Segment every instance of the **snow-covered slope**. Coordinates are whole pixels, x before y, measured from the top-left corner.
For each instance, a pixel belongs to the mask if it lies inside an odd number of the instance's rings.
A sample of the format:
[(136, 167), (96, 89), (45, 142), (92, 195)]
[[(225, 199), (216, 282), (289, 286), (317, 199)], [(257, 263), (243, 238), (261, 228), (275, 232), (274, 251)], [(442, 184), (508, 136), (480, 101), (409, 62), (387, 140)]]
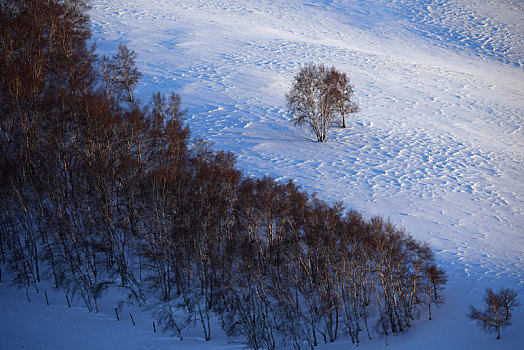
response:
[[(461, 269), (482, 267), (478, 274), (507, 272), (522, 282), (524, 238), (524, 132), (523, 128), (524, 72), (520, 66), (523, 56), (524, 11), (520, 2), (480, 1), (474, 6), (464, 1), (380, 1), (193, 1), (155, 1), (94, 1), (92, 16), (95, 41), (102, 52), (111, 52), (121, 40), (138, 52), (140, 69), (146, 74), (140, 92), (145, 100), (156, 90), (179, 92), (189, 110), (189, 122), (193, 131), (214, 142), (219, 149), (233, 150), (239, 157), (239, 166), (249, 175), (269, 174), (278, 178), (290, 178), (329, 201), (341, 200), (348, 206), (369, 214), (380, 213), (389, 217), (418, 238), (428, 240), (446, 261), (462, 262)], [(300, 65), (308, 62), (323, 63), (345, 70), (352, 79), (362, 112), (354, 117), (347, 130), (333, 129), (327, 144), (319, 144), (304, 130), (293, 128), (286, 113), (285, 94)], [(498, 35), (500, 28), (513, 29), (508, 36)], [(488, 50), (487, 42), (501, 49)]]
[[(524, 42), (524, 4), (518, 0), (358, 0), (309, 1), (301, 0), (93, 0), (92, 19), (93, 39), (100, 53), (112, 54), (121, 41), (138, 53), (138, 67), (145, 74), (138, 92), (144, 101), (155, 91), (178, 92), (189, 112), (187, 120), (194, 134), (214, 142), (216, 148), (235, 151), (239, 166), (247, 175), (258, 176), (268, 174), (279, 179), (291, 179), (328, 202), (341, 201), (348, 207), (370, 215), (379, 214), (387, 217), (417, 238), (431, 243), (440, 264), (448, 273), (447, 303), (431, 322), (419, 322), (407, 336), (390, 340), (392, 348), (490, 348), (496, 346), (515, 349), (524, 342), (524, 306), (517, 310), (514, 324), (497, 343), (466, 320), (467, 305), (481, 303), (484, 288), (512, 287), (519, 291), (524, 304)], [(310, 62), (333, 65), (350, 75), (361, 111), (351, 119), (347, 129), (332, 128), (326, 144), (316, 143), (308, 131), (294, 128), (285, 109), (285, 95), (300, 65)], [(221, 347), (223, 343), (205, 344), (205, 348)]]

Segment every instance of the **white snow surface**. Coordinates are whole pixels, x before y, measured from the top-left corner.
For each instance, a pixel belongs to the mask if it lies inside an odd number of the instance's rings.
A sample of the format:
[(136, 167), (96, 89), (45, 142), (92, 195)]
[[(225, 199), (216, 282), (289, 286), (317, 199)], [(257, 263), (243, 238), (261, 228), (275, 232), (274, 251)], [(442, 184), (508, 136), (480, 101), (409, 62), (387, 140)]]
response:
[[(331, 1), (279, 0), (93, 0), (91, 15), (94, 42), (100, 54), (112, 55), (121, 41), (138, 53), (137, 65), (144, 75), (138, 94), (145, 102), (155, 91), (179, 93), (188, 112), (187, 121), (193, 133), (213, 142), (216, 149), (233, 151), (238, 157), (238, 167), (248, 176), (269, 175), (283, 181), (289, 179), (328, 202), (339, 201), (369, 217), (380, 213), (418, 239), (428, 242), (435, 251), (438, 263), (448, 273), (449, 281), (445, 293), (447, 303), (435, 313), (433, 322), (423, 318), (405, 335), (388, 339), (390, 349), (519, 349), (524, 343), (524, 306), (516, 310), (513, 325), (504, 331), (499, 342), (465, 318), (470, 303), (480, 307), (485, 288), (509, 287), (517, 290), (524, 305), (524, 4), (518, 0), (335, 0)], [(114, 323), (111, 300), (98, 316), (82, 310), (27, 302), (25, 294), (6, 286), (5, 280), (0, 286), (0, 349), (23, 348), (119, 348), (240, 349), (242, 344), (229, 344), (215, 326), (215, 340), (207, 343), (199, 339), (196, 331), (183, 341), (150, 330), (150, 320), (134, 328)], [(304, 63), (322, 63), (346, 71), (355, 87), (355, 98), (362, 110), (350, 118), (347, 129), (331, 128), (327, 143), (316, 142), (308, 130), (294, 127), (287, 112), (285, 96), (297, 71)], [(350, 341), (341, 340), (334, 344), (320, 345), (319, 349), (346, 349)], [(365, 349), (385, 347), (383, 338), (360, 344)]]

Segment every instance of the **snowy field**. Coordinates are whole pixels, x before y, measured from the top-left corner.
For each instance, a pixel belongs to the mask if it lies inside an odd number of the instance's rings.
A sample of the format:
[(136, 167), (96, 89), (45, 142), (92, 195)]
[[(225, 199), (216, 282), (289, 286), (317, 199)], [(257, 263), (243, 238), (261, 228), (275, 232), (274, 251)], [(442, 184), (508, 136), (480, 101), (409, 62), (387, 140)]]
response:
[[(216, 149), (233, 151), (238, 157), (238, 166), (249, 176), (269, 175), (282, 180), (290, 179), (329, 202), (342, 201), (348, 209), (358, 210), (368, 217), (378, 214), (389, 218), (416, 238), (431, 243), (440, 265), (448, 273), (449, 281), (445, 292), (447, 303), (435, 313), (433, 322), (422, 319), (404, 336), (389, 338), (389, 349), (521, 349), (524, 343), (524, 306), (516, 310), (514, 325), (504, 331), (499, 342), (465, 318), (470, 303), (480, 307), (485, 288), (511, 287), (518, 290), (524, 305), (524, 2), (517, 0), (336, 0), (332, 1), (272, 0), (93, 0), (92, 19), (93, 40), (100, 54), (112, 55), (121, 41), (137, 52), (139, 68), (144, 74), (138, 96), (145, 101), (156, 91), (179, 93), (188, 112), (187, 120), (193, 133), (213, 142)], [(83, 309), (67, 309), (61, 294), (52, 295), (56, 303), (46, 307), (40, 294), (31, 294), (40, 301), (28, 304), (24, 293), (1, 284), (0, 289), (0, 349), (23, 348), (67, 349), (114, 348), (242, 349), (242, 344), (229, 344), (216, 326), (213, 342), (200, 341), (198, 328), (183, 341), (151, 331), (150, 317), (136, 310), (137, 326), (115, 321), (112, 300), (106, 300), (100, 314), (89, 314)], [(323, 63), (347, 72), (355, 87), (355, 97), (362, 111), (350, 119), (347, 129), (332, 128), (326, 144), (317, 143), (307, 129), (294, 128), (286, 111), (285, 96), (296, 73), (304, 63)], [(384, 347), (384, 338), (361, 344), (364, 349)], [(348, 343), (341, 341), (318, 349), (348, 349)]]

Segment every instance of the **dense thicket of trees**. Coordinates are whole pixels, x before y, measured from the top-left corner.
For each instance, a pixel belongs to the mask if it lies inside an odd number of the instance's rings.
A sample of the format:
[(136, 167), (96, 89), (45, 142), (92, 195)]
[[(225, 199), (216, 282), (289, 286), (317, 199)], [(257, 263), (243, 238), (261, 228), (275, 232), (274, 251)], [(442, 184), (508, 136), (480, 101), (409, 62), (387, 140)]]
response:
[(357, 344), (364, 333), (369, 339), (374, 334), (388, 335), (406, 331), (418, 314), (440, 300), (440, 290), (446, 280), (443, 271), (436, 267), (431, 249), (378, 217), (366, 221), (358, 212), (345, 212), (340, 204), (330, 205), (304, 193), (293, 182), (279, 183), (270, 178), (254, 179), (241, 176), (232, 153), (212, 151), (204, 142), (191, 142), (179, 96), (157, 94), (143, 107), (132, 94), (139, 75), (134, 64), (134, 53), (122, 45), (114, 58), (98, 58), (85, 43), (90, 36), (85, 0), (15, 0), (0, 2), (0, 111), (0, 261), (8, 266), (18, 286), (37, 289), (41, 278), (50, 279), (56, 287), (78, 294), (89, 310), (97, 310), (99, 300), (107, 288), (125, 288), (131, 302), (149, 307), (166, 328), (182, 337), (185, 327), (199, 323), (207, 340), (213, 335), (211, 318), (218, 317), (228, 335), (242, 337), (250, 347), (274, 349), (283, 341), (297, 349), (314, 347), (319, 342), (332, 342), (345, 333)]

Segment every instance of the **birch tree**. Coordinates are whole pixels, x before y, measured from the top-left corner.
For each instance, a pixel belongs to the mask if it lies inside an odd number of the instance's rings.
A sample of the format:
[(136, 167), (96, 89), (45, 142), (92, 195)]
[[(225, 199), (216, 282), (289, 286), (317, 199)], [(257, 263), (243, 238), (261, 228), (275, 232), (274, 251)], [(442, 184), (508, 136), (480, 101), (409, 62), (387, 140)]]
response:
[(342, 118), (342, 127), (346, 126), (345, 120), (348, 114), (358, 112), (358, 105), (352, 101), (353, 89), (346, 74), (338, 71), (334, 67), (328, 68), (323, 65), (308, 64), (302, 67), (300, 71), (294, 78), (293, 86), (290, 91), (286, 96), (287, 104), (294, 124), (300, 126), (305, 125), (309, 127), (316, 137), (318, 141), (325, 142), (328, 130), (336, 122), (337, 118)]

